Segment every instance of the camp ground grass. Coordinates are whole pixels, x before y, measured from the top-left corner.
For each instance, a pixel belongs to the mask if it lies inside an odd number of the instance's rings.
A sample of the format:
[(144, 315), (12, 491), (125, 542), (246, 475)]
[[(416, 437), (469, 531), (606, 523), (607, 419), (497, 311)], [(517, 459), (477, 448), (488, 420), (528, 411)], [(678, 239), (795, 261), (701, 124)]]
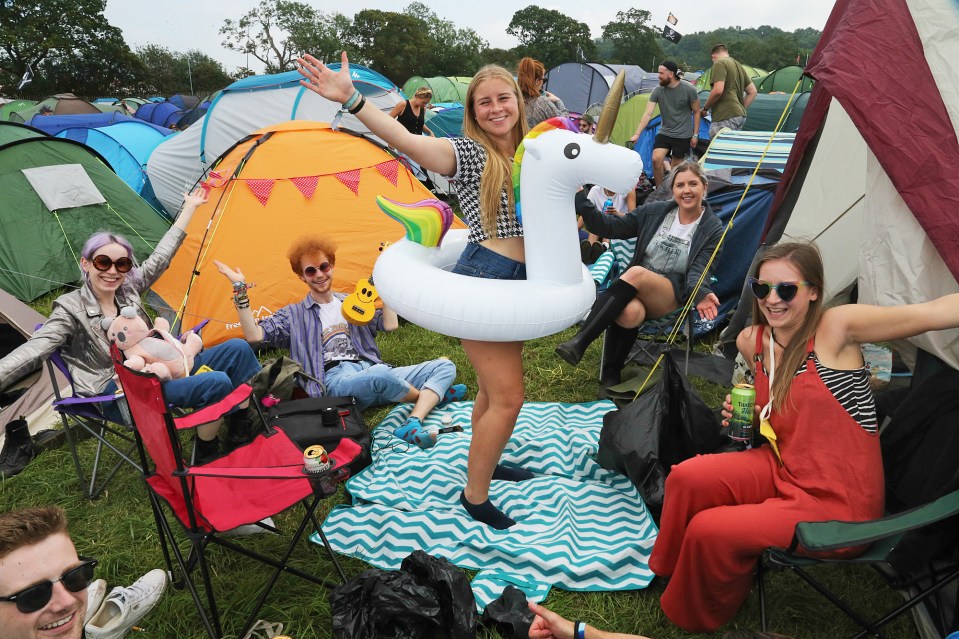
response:
[[(80, 553), (99, 558), (98, 575), (112, 585), (127, 585), (147, 571), (164, 564), (153, 519), (140, 479), (131, 468), (123, 468), (103, 497), (93, 502), (82, 499), (68, 450), (64, 448), (43, 453), (19, 475), (0, 483), (0, 510), (56, 503), (68, 512), (71, 533)], [(663, 615), (657, 603), (664, 584), (658, 579), (648, 590), (605, 593), (577, 593), (554, 589), (544, 604), (570, 619), (581, 619), (602, 628), (660, 639), (722, 636), (723, 631), (695, 636), (676, 628)], [(816, 639), (850, 636), (857, 628), (841, 613), (790, 573), (773, 573), (768, 585), (770, 629), (797, 639)], [(553, 354), (554, 346), (574, 333), (572, 328), (563, 333), (527, 343), (524, 353), (528, 401), (587, 402), (595, 399), (600, 349), (598, 342), (589, 348), (581, 366), (572, 369)], [(259, 617), (284, 624), (284, 633), (297, 639), (322, 638), (332, 636), (328, 591), (288, 575), (281, 576)], [(228, 638), (237, 632), (263, 582), (266, 569), (250, 560), (210, 547), (211, 569)], [(450, 357), (457, 365), (460, 378), (475, 396), (476, 378), (457, 340), (404, 323), (399, 331), (379, 337), (385, 359), (396, 364), (407, 364), (442, 355)], [(818, 570), (831, 587), (869, 618), (897, 604), (897, 595), (886, 589), (879, 576), (867, 568), (843, 568), (827, 566)], [(169, 589), (155, 609), (140, 624), (145, 632), (135, 633), (137, 639), (191, 639), (205, 636), (188, 591)], [(303, 569), (335, 574), (321, 547), (303, 543), (294, 554), (294, 564)], [(758, 597), (755, 591), (728, 627), (759, 628)], [(718, 407), (727, 389), (694, 377), (694, 383), (709, 405)], [(258, 535), (242, 540), (258, 550), (280, 552), (286, 540), (270, 535)], [(918, 634), (908, 616), (888, 628), (889, 639), (917, 638)], [(347, 575), (355, 575), (371, 567), (358, 560), (340, 557)], [(294, 510), (275, 519), (283, 532), (291, 530), (301, 513)], [(366, 411), (365, 417), (371, 428), (387, 414), (388, 407)], [(81, 452), (88, 463), (94, 454), (94, 441), (81, 441)], [(343, 497), (339, 495), (321, 505), (321, 518)], [(499, 636), (481, 631), (480, 637)]]

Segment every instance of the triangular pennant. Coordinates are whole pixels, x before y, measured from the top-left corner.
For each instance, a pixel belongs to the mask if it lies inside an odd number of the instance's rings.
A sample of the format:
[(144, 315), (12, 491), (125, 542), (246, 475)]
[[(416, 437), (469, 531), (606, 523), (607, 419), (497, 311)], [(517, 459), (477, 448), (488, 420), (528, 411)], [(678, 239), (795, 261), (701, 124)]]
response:
[(398, 173), (398, 162), (395, 159), (387, 161), (375, 165), (377, 170), (392, 183), (393, 187), (397, 185)]
[(335, 177), (354, 192), (354, 194), (358, 195), (358, 189), (360, 181), (360, 169), (354, 169), (356, 170), (345, 171), (335, 174)]
[(247, 185), (263, 206), (266, 206), (273, 188), (275, 181), (274, 179), (248, 179), (246, 181)]
[(211, 170), (208, 174), (208, 177), (207, 181), (203, 183), (208, 188), (219, 188), (223, 186), (226, 180), (222, 174), (215, 170)]
[(298, 190), (308, 199), (312, 199), (318, 183), (319, 176), (307, 176), (303, 177), (290, 178), (291, 180)]

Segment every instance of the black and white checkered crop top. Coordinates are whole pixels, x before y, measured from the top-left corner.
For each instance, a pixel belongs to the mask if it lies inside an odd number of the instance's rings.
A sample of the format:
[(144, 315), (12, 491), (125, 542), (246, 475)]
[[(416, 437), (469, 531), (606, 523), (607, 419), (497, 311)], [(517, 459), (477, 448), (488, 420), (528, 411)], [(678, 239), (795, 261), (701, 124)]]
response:
[[(457, 171), (451, 178), (463, 213), (469, 228), (467, 242), (477, 243), (491, 238), (482, 226), (480, 208), (480, 184), (487, 157), (486, 151), (482, 145), (470, 138), (448, 138), (455, 152)], [(501, 193), (501, 204), (496, 223), (496, 238), (523, 237), (523, 228), (516, 220), (514, 212), (510, 210), (506, 190)]]

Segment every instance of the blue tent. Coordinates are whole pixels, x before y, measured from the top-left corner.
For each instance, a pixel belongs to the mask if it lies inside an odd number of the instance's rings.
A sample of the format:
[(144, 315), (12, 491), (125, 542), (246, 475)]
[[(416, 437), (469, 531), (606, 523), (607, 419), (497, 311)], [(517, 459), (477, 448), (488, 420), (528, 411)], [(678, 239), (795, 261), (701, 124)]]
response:
[(128, 120), (100, 128), (77, 127), (62, 130), (55, 136), (77, 141), (98, 152), (121, 179), (158, 211), (162, 211), (161, 206), (154, 196), (146, 174), (146, 164), (151, 153), (165, 138), (174, 132), (129, 117)]
[(426, 123), (430, 130), (438, 137), (459, 137), (463, 135), (464, 106), (456, 104), (439, 111), (426, 111), (429, 116)]
[(184, 114), (184, 110), (171, 102), (165, 101), (163, 102), (153, 102), (142, 105), (135, 114), (136, 118), (162, 127), (167, 128), (176, 123)]
[(192, 95), (175, 94), (166, 99), (183, 111), (188, 110), (197, 106), (201, 102), (200, 98)]
[[(652, 154), (655, 137), (660, 130), (662, 119), (658, 114), (656, 117), (652, 118), (643, 131), (634, 146), (634, 150), (639, 153), (643, 162), (644, 171), (650, 176), (652, 176)], [(709, 141), (709, 120), (702, 118), (700, 123), (699, 140)]]
[(57, 135), (60, 131), (70, 128), (92, 128), (108, 126), (120, 122), (134, 120), (132, 116), (117, 112), (108, 112), (104, 113), (88, 114), (35, 116), (27, 123), (33, 127), (39, 129), (52, 136)]

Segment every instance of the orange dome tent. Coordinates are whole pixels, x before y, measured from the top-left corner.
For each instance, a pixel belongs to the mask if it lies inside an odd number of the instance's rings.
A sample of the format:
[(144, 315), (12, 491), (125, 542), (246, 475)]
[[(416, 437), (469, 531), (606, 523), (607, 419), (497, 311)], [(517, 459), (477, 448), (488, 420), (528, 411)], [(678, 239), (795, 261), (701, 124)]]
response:
[[(307, 289), (291, 270), (286, 259), (287, 249), (296, 238), (310, 233), (332, 236), (338, 246), (333, 290), (352, 294), (358, 280), (370, 277), (382, 241), (396, 241), (405, 235), (402, 226), (379, 211), (374, 199), (379, 194), (401, 202), (413, 202), (433, 196), (391, 153), (364, 137), (343, 130), (333, 131), (326, 122), (290, 121), (261, 129), (241, 140), (214, 162), (204, 179), (211, 186), (209, 201), (197, 210), (188, 228), (188, 235), (168, 270), (152, 289), (168, 306), (182, 315), (182, 326), (191, 326), (208, 317), (211, 321), (202, 333), (207, 346), (241, 335), (228, 281), (215, 269), (214, 258), (242, 271), (248, 282), (256, 285), (249, 294), (255, 317), (266, 317), (283, 306), (303, 299)], [(453, 227), (466, 227), (456, 218)]]

